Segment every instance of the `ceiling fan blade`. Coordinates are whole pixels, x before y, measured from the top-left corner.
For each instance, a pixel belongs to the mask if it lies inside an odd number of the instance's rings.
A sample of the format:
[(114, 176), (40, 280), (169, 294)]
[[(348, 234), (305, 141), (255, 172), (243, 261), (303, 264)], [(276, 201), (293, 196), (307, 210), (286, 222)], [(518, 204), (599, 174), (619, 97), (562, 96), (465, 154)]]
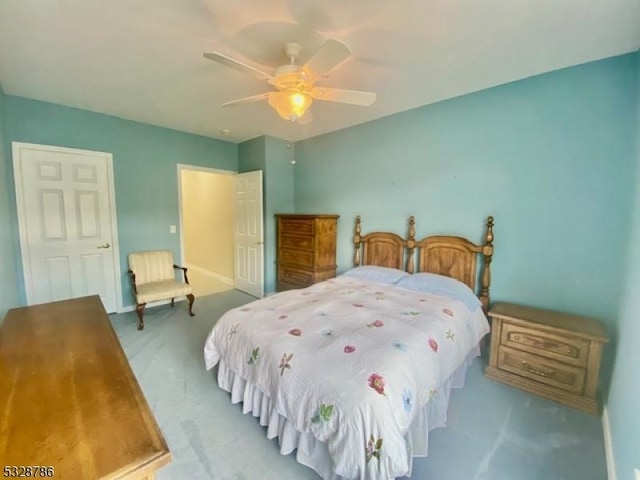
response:
[(275, 79), (273, 76), (267, 73), (245, 64), (238, 61), (232, 58), (217, 52), (212, 53), (204, 53), (204, 57), (219, 63), (233, 68), (242, 72), (247, 73), (264, 81), (271, 82)]
[(313, 83), (319, 78), (327, 73), (350, 56), (351, 52), (349, 48), (344, 44), (334, 39), (328, 39), (312, 57), (307, 62), (302, 68), (309, 76), (311, 83)]
[(344, 103), (363, 106), (370, 106), (376, 101), (376, 93), (370, 92), (341, 89), (320, 87), (315, 87), (309, 92), (313, 99), (324, 101), (331, 101)]
[(223, 107), (231, 107), (254, 102), (262, 100), (266, 100), (274, 92), (266, 92), (257, 95), (246, 97), (239, 99), (227, 102), (222, 104)]

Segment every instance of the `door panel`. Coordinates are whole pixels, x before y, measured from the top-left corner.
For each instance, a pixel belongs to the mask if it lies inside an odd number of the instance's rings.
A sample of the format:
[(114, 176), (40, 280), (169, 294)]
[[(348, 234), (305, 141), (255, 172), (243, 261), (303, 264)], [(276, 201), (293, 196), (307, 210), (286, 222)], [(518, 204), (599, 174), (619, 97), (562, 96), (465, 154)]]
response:
[(111, 154), (13, 142), (13, 155), (22, 256), (28, 305), (88, 295), (99, 294), (108, 313), (117, 311), (120, 293), (118, 256)]
[(236, 193), (235, 197), (236, 209), (235, 243), (236, 247), (235, 270), (235, 282), (238, 289), (260, 298), (264, 296), (263, 249), (263, 210), (262, 187), (262, 171), (239, 173), (236, 177)]

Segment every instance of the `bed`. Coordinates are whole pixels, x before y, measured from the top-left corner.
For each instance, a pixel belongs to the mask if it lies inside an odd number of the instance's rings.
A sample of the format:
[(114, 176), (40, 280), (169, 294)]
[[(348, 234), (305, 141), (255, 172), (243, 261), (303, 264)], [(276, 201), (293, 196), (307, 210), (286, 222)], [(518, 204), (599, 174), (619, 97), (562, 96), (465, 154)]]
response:
[(211, 330), (204, 347), (206, 369), (218, 366), (217, 379), (219, 386), (230, 393), (232, 403), (243, 402), (243, 413), (253, 413), (267, 429), (268, 438), (278, 437), (282, 454), (295, 452), (297, 461), (315, 470), (323, 479), (391, 479), (411, 474), (412, 457), (428, 455), (428, 431), (445, 425), (451, 387), (462, 387), (467, 367), (480, 352), (479, 343), (490, 330), (484, 313), (489, 305), (490, 269), (493, 247), (493, 217), (487, 219), (486, 232), (480, 245), (458, 236), (432, 236), (415, 240), (415, 218), (410, 218), (407, 238), (391, 232), (361, 233), (361, 218), (356, 217), (354, 239), (354, 268), (335, 278), (302, 289), (282, 292), (226, 312)]

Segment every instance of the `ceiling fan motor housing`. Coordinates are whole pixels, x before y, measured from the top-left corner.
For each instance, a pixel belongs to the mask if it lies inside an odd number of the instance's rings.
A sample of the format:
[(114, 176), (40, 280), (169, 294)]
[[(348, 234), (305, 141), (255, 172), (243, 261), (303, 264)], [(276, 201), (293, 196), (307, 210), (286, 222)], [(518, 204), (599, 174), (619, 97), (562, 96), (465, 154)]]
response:
[(278, 67), (274, 72), (274, 80), (273, 85), (280, 90), (288, 90), (292, 89), (297, 90), (307, 90), (311, 88), (312, 84), (306, 72), (297, 65), (293, 64), (289, 64)]

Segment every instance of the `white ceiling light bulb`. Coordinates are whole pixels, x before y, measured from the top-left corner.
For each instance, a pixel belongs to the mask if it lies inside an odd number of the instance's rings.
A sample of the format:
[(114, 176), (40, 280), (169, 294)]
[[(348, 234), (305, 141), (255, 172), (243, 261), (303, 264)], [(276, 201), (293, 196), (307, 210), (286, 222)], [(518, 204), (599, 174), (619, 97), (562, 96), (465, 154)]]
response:
[(268, 97), (268, 102), (282, 118), (294, 122), (304, 115), (304, 114), (314, 101), (308, 93), (294, 90), (289, 90), (287, 91), (275, 92)]

